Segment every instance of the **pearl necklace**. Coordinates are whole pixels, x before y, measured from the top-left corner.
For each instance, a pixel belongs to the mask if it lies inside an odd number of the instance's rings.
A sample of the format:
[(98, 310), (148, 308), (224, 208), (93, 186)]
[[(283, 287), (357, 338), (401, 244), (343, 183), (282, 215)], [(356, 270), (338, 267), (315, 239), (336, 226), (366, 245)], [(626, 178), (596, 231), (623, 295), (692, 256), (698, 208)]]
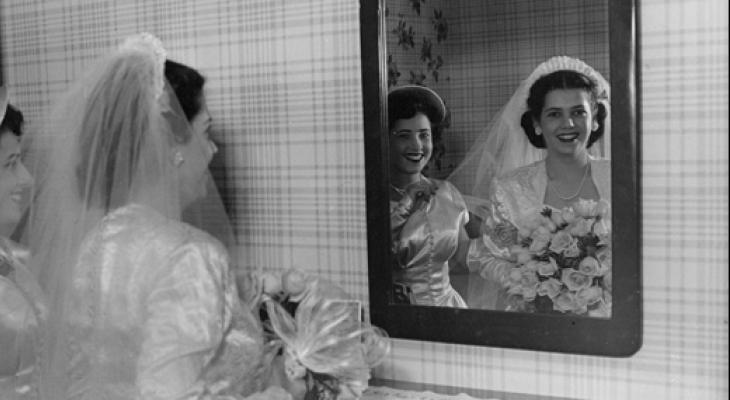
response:
[[(584, 173), (578, 188), (575, 193), (569, 196), (565, 197), (560, 194), (554, 184), (550, 184), (549, 186), (552, 190), (555, 195), (562, 200), (567, 201), (573, 199), (579, 195), (582, 190), (584, 185), (590, 168), (590, 164), (588, 164), (584, 170)], [(550, 181), (553, 182), (552, 178)]]

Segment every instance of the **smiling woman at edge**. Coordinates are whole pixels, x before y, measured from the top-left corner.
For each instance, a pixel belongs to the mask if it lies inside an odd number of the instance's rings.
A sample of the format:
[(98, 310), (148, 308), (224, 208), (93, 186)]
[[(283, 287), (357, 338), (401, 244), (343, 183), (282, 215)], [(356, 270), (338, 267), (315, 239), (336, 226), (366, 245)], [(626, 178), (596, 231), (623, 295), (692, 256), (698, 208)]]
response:
[(30, 380), (39, 331), (46, 309), (41, 290), (27, 266), (28, 251), (10, 239), (12, 234), (28, 207), (29, 193), (33, 183), (33, 179), (21, 160), (21, 144), (22, 126), (24, 119), (20, 111), (8, 103), (8, 93), (6, 87), (0, 87), (0, 350), (0, 399), (11, 399), (25, 391)]
[(434, 141), (438, 140), (439, 128), (446, 115), (446, 107), (439, 95), (431, 89), (421, 86), (410, 85), (393, 88), (388, 95), (388, 107), (391, 187), (390, 192), (391, 230), (393, 261), (393, 280), (396, 302), (422, 305), (465, 308), (466, 304), (461, 296), (450, 284), (449, 271), (462, 265), (469, 244), (464, 227), (468, 220), (468, 213), (462, 196), (454, 186), (447, 182), (425, 177), (422, 172), (432, 155)]

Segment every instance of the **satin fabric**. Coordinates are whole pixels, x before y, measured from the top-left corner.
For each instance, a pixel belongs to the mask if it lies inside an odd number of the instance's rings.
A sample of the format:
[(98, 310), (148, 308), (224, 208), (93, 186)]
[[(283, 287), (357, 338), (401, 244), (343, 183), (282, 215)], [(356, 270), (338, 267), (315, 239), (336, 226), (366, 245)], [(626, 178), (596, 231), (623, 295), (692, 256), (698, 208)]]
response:
[[(467, 302), (470, 308), (503, 309), (503, 298), (497, 291), (501, 289), (509, 271), (513, 266), (509, 250), (517, 242), (507, 241), (494, 229), (485, 229), (482, 236), (471, 241), (467, 258), (467, 265), (472, 274), (467, 292)], [(544, 200), (547, 187), (547, 175), (545, 161), (541, 160), (526, 166), (518, 168), (495, 180), (492, 194), (490, 198), (494, 215), (490, 216), (492, 221), (501, 221), (519, 228), (521, 222), (528, 216), (545, 207)], [(591, 178), (597, 189), (601, 199), (611, 200), (611, 161), (604, 159), (591, 159)]]
[(69, 364), (63, 379), (70, 383), (67, 393), (58, 399), (183, 399), (220, 398), (233, 399), (260, 390), (266, 382), (271, 354), (267, 354), (259, 321), (240, 303), (225, 248), (209, 235), (186, 224), (167, 218), (151, 209), (140, 205), (129, 205), (112, 212), (88, 235), (82, 246), (73, 278), (72, 315), (58, 336), (69, 353)]
[(21, 399), (32, 393), (32, 373), (36, 358), (36, 349), (39, 344), (40, 330), (47, 311), (46, 305), (40, 288), (27, 266), (28, 251), (10, 240), (0, 238), (0, 296), (0, 399)]
[[(413, 212), (403, 224), (398, 235), (394, 238), (395, 268), (393, 272), (394, 283), (406, 286), (411, 290), (411, 300), (412, 304), (436, 306), (466, 308), (466, 303), (451, 285), (449, 277), (449, 262), (455, 254), (459, 245), (460, 234), (469, 218), (465, 202), (456, 188), (448, 182), (430, 179), (439, 187), (426, 206)], [(391, 201), (391, 210), (398, 203)]]

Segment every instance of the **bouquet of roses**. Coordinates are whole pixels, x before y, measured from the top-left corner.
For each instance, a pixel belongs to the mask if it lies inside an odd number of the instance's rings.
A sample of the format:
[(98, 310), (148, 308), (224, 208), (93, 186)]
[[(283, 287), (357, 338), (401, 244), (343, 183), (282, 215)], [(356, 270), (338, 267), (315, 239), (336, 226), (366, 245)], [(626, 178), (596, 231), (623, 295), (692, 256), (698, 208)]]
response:
[(532, 214), (519, 224), (518, 243), (509, 250), (515, 260), (515, 266), (510, 270), (506, 285), (512, 300), (507, 309), (532, 312), (558, 312), (609, 318), (611, 314), (611, 251), (610, 204), (606, 201), (581, 200), (569, 207), (559, 210), (547, 207)]
[(387, 335), (381, 330), (362, 321), (360, 302), (352, 299), (340, 288), (324, 280), (319, 279), (295, 269), (291, 269), (280, 275), (271, 273), (263, 274), (258, 280), (256, 296), (248, 301), (257, 305), (265, 331), (276, 341), (280, 342), (283, 348), (285, 371), (288, 378), (293, 381), (304, 379), (306, 386), (305, 400), (357, 399), (367, 387), (371, 369), (385, 358), (390, 349)]

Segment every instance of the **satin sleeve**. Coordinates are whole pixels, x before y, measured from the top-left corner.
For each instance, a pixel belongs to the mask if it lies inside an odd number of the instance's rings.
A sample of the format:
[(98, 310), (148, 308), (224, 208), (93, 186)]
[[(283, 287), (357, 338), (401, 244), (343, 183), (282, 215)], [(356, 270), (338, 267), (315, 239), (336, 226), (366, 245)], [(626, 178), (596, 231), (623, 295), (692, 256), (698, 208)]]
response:
[(491, 205), (490, 210), (482, 225), (482, 234), (478, 237), (471, 240), (467, 257), (467, 266), (471, 272), (477, 272), (484, 278), (498, 283), (503, 286), (507, 283), (509, 272), (515, 264), (510, 255), (510, 248), (517, 243), (517, 228), (506, 211), (506, 205), (504, 201), (505, 190), (499, 181), (495, 181), (493, 194), (490, 198)]
[(7, 377), (13, 377), (25, 367), (32, 365), (29, 357), (33, 355), (32, 341), (30, 339), (37, 329), (37, 320), (31, 304), (17, 285), (9, 279), (0, 274), (0, 381)]
[(138, 386), (141, 398), (153, 400), (170, 399), (193, 399), (206, 398), (209, 391), (205, 382), (202, 378), (206, 368), (213, 358), (227, 328), (231, 323), (231, 311), (235, 289), (228, 273), (228, 261), (224, 250), (212, 244), (188, 243), (175, 250), (167, 260), (168, 268), (161, 268), (159, 275), (152, 278), (152, 287), (147, 298), (146, 317), (142, 333), (143, 337), (138, 367)]

